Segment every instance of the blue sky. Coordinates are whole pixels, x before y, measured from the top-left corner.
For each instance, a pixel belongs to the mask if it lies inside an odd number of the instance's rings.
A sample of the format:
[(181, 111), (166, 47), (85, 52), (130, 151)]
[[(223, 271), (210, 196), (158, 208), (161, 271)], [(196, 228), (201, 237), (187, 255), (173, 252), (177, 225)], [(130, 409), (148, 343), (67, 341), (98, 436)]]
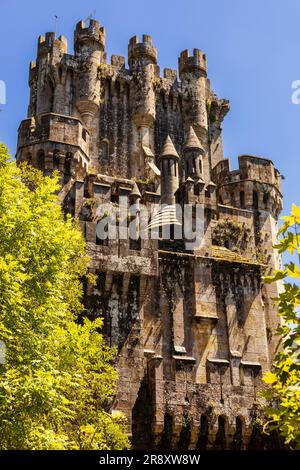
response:
[(265, 156), (271, 159), (286, 178), (283, 182), (284, 200), (284, 211), (288, 212), (292, 202), (299, 203), (300, 117), (300, 106), (291, 103), (292, 82), (300, 78), (300, 0), (204, 0), (143, 0), (71, 1), (53, 0), (49, 2), (38, 0), (0, 0), (1, 27), (0, 32), (0, 79), (5, 81), (7, 89), (7, 104), (0, 106), (0, 138), (9, 146), (11, 153), (15, 153), (18, 124), (26, 116), (28, 100), (28, 67), (30, 60), (35, 59), (38, 35), (54, 30), (54, 15), (59, 15), (58, 32), (67, 36), (70, 53), (72, 49), (73, 30), (77, 21), (85, 18), (96, 9), (96, 19), (106, 27), (108, 58), (112, 53), (127, 55), (128, 39), (134, 35), (151, 34), (158, 49), (160, 67), (177, 67), (177, 57), (183, 49), (201, 48), (207, 55), (209, 76), (213, 87), (219, 96), (231, 100), (231, 110), (225, 119), (223, 128), (225, 156), (231, 156), (232, 168), (236, 167), (238, 154), (247, 153)]

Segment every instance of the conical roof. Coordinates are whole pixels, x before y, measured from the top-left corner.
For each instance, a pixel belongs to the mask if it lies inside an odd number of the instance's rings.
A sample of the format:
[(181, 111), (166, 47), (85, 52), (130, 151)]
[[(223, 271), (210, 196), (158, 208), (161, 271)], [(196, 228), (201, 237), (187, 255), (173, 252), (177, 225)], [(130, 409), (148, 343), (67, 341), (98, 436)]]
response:
[(160, 157), (174, 156), (177, 158), (179, 158), (179, 156), (169, 135), (168, 135), (166, 140), (162, 151)]
[(203, 148), (192, 126), (191, 125), (189, 131), (188, 136), (186, 142), (184, 146), (185, 149), (192, 148), (200, 149), (203, 150)]
[(130, 194), (131, 197), (141, 198), (141, 194), (138, 187), (137, 183), (135, 182), (132, 190)]

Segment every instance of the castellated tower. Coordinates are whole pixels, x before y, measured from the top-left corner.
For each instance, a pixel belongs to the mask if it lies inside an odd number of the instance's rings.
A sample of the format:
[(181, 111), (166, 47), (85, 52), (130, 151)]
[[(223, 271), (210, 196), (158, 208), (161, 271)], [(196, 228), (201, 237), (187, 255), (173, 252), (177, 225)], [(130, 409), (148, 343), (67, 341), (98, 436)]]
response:
[[(59, 197), (64, 210), (80, 220), (90, 258), (90, 270), (97, 275), (97, 286), (85, 286), (86, 315), (92, 318), (104, 316), (104, 331), (108, 344), (118, 347), (118, 380), (116, 396), (111, 408), (125, 413), (134, 448), (162, 449), (251, 448), (259, 445), (256, 423), (262, 374), (270, 367), (276, 343), (273, 335), (278, 319), (273, 301), (279, 286), (263, 284), (262, 277), (280, 266), (280, 259), (273, 249), (282, 199), (278, 173), (270, 159), (241, 154), (237, 170), (231, 170), (228, 159), (223, 159), (222, 140), (222, 121), (229, 109), (228, 101), (217, 97), (209, 84), (205, 54), (196, 48), (191, 55), (186, 49), (179, 57), (179, 72), (167, 68), (160, 72), (157, 51), (149, 35), (129, 39), (127, 67), (125, 57), (113, 55), (108, 64), (105, 49), (105, 31), (95, 19), (87, 25), (81, 21), (76, 26), (74, 37), (74, 54), (69, 54), (66, 39), (49, 32), (39, 38), (36, 62), (31, 62), (29, 74), (30, 100), (27, 117), (19, 126), (17, 162), (27, 161), (50, 176), (55, 169), (59, 171), (61, 186)], [(99, 236), (98, 228), (105, 215), (117, 213), (121, 198), (135, 205), (137, 214), (157, 203), (163, 205), (147, 222), (158, 229), (158, 237), (122, 238), (118, 230), (115, 238), (105, 239)], [(192, 245), (186, 236), (176, 239), (174, 229), (186, 227), (186, 216), (180, 222), (177, 208), (185, 204), (191, 207), (193, 225), (199, 208), (202, 244)], [(164, 237), (161, 230), (166, 223), (171, 228), (169, 237)]]

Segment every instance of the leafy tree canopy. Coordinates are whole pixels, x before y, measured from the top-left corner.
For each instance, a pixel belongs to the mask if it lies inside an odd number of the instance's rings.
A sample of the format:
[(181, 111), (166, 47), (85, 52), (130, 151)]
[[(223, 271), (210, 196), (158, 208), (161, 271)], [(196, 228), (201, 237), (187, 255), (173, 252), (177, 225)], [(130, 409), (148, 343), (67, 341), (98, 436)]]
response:
[[(277, 331), (280, 338), (279, 349), (274, 361), (274, 370), (265, 374), (264, 380), (270, 387), (263, 393), (269, 402), (266, 411), (269, 421), (269, 429), (278, 429), (284, 437), (286, 444), (300, 449), (300, 317), (299, 313), (300, 299), (300, 289), (299, 285), (300, 275), (299, 266), (291, 260), (282, 270), (275, 271), (274, 275), (265, 278), (265, 282), (273, 282), (279, 280), (285, 280), (289, 277), (295, 279), (296, 283), (285, 282), (282, 291), (277, 299), (279, 315), (282, 319)], [(288, 252), (299, 259), (300, 255), (300, 208), (293, 204), (290, 216), (283, 217), (283, 224), (279, 232), (281, 236), (279, 243), (275, 246), (280, 253)]]
[(75, 322), (82, 310), (81, 299), (82, 292), (81, 277), (87, 274), (88, 259), (85, 253), (85, 244), (77, 224), (69, 217), (65, 218), (57, 201), (58, 177), (45, 177), (38, 171), (26, 166), (17, 167), (11, 160), (4, 145), (0, 145), (0, 339), (5, 346), (5, 363), (0, 365), (0, 449), (123, 449), (129, 446), (123, 418), (120, 414), (111, 415), (105, 410), (113, 397), (117, 375), (112, 363), (116, 351), (107, 347), (99, 330), (103, 320)]

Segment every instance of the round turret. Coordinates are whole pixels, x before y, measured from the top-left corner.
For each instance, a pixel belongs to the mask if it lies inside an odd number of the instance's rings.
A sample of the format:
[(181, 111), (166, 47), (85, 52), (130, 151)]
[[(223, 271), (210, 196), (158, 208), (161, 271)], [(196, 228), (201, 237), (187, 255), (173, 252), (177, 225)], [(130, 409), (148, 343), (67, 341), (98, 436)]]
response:
[(184, 115), (185, 129), (187, 131), (191, 125), (196, 129), (197, 135), (201, 136), (201, 140), (206, 147), (208, 144), (208, 136), (207, 132), (208, 128), (207, 103), (209, 84), (207, 80), (207, 67), (205, 54), (199, 49), (193, 49), (193, 55), (190, 55), (188, 50), (182, 51), (178, 60), (179, 64), (179, 74), (182, 86), (183, 108)]
[(169, 135), (166, 140), (162, 151), (159, 158), (161, 170), (161, 202), (167, 204), (175, 204), (175, 193), (177, 190), (179, 185), (178, 170), (178, 166), (179, 156)]
[(182, 51), (178, 60), (179, 66), (179, 74), (181, 80), (182, 76), (186, 73), (193, 73), (200, 76), (207, 76), (207, 72), (206, 55), (199, 49), (193, 49), (193, 54), (191, 57), (188, 50)]
[(74, 36), (74, 49), (78, 64), (76, 82), (76, 105), (88, 129), (91, 129), (93, 117), (99, 110), (100, 102), (100, 82), (98, 78), (98, 68), (100, 64), (105, 58), (105, 29), (100, 27), (99, 22), (91, 19), (88, 27), (86, 27), (85, 22), (82, 21), (77, 24)]
[(85, 22), (81, 21), (77, 24), (74, 35), (74, 50), (76, 56), (81, 55), (89, 55), (96, 51), (104, 51), (105, 47), (105, 28), (100, 26), (99, 22), (90, 18), (89, 26), (86, 26)]
[(61, 54), (67, 53), (67, 40), (62, 34), (57, 40), (55, 32), (46, 32), (45, 37), (41, 35), (38, 39), (38, 47), (37, 56), (38, 60), (48, 56), (48, 54), (52, 54), (52, 56), (54, 52)]
[(202, 157), (204, 154), (204, 150), (192, 126), (190, 126), (188, 136), (186, 142), (184, 146), (185, 170), (186, 176), (190, 176), (199, 178), (203, 172), (202, 163)]
[(130, 69), (134, 67), (134, 63), (137, 61), (142, 61), (146, 65), (150, 63), (157, 65), (157, 49), (153, 46), (152, 41), (152, 37), (144, 34), (141, 42), (139, 42), (139, 37), (135, 36), (130, 39), (128, 47), (128, 61)]

